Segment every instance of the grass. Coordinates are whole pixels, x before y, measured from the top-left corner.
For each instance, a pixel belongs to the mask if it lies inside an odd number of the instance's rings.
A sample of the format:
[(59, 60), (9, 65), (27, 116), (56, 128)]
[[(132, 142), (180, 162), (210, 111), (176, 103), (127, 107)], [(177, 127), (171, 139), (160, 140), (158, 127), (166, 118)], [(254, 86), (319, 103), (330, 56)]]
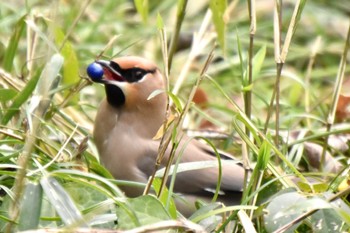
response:
[[(67, 1), (42, 2), (33, 0), (24, 2), (0, 2), (0, 35), (0, 185), (1, 191), (0, 232), (32, 230), (47, 228), (77, 231), (79, 227), (114, 229), (136, 229), (143, 233), (148, 226), (153, 230), (171, 228), (198, 231), (203, 227), (208, 231), (211, 225), (216, 232), (231, 231), (283, 232), (287, 229), (298, 232), (321, 231), (347, 232), (350, 226), (349, 191), (349, 114), (338, 103), (348, 95), (350, 30), (349, 7), (346, 0), (329, 1), (210, 1), (201, 3), (186, 0), (140, 1)], [(205, 204), (189, 219), (177, 219), (176, 207), (170, 203), (167, 209), (161, 205), (168, 202), (171, 191), (164, 188), (157, 176), (152, 186), (162, 189), (162, 199), (146, 196), (128, 200), (117, 186), (124, 185), (145, 185), (124, 181), (114, 180), (110, 173), (99, 163), (98, 154), (91, 137), (95, 113), (105, 91), (98, 85), (92, 86), (85, 72), (86, 67), (97, 57), (109, 58), (121, 55), (138, 55), (154, 60), (162, 69), (169, 82), (169, 97), (182, 117), (188, 116), (192, 119), (186, 125), (181, 117), (177, 123), (179, 128), (198, 129), (203, 122), (210, 122), (211, 127), (230, 136), (222, 140), (210, 140), (215, 147), (226, 150), (242, 160), (245, 166), (254, 165), (251, 177), (244, 191), (241, 205), (224, 207), (215, 203)], [(189, 103), (198, 88), (206, 93), (206, 109)], [(206, 225), (202, 220), (226, 211), (230, 212), (220, 222), (209, 218)]]

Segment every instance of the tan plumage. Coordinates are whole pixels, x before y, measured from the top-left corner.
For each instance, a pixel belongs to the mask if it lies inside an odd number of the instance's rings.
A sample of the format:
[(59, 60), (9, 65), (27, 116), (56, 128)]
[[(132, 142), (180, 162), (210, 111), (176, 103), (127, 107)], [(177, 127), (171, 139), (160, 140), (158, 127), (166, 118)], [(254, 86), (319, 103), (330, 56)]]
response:
[[(101, 104), (96, 117), (94, 131), (94, 138), (102, 162), (116, 179), (136, 181), (146, 183), (153, 171), (160, 141), (152, 140), (164, 121), (166, 105), (166, 97), (164, 92), (148, 100), (148, 98), (153, 91), (164, 88), (162, 75), (154, 63), (140, 57), (121, 57), (109, 62), (95, 61), (103, 66), (104, 76), (100, 82), (105, 84), (107, 98)], [(217, 167), (178, 173), (176, 177), (175, 191), (191, 196), (205, 199), (213, 195), (206, 189), (215, 189), (218, 173)], [(240, 199), (240, 192), (243, 186), (244, 169), (240, 166), (233, 163), (224, 163), (221, 189), (227, 193), (226, 198), (220, 200), (235, 202)], [(182, 157), (182, 162), (216, 160), (215, 156), (211, 155), (211, 148), (193, 139), (186, 148)], [(143, 188), (121, 187), (128, 196), (134, 197), (142, 194)], [(193, 206), (187, 208), (179, 205), (181, 212), (188, 214), (193, 210)], [(161, 163), (165, 166), (167, 158)], [(139, 80), (134, 78), (138, 76), (143, 77)], [(115, 100), (117, 98), (122, 100), (124, 96), (125, 101)], [(181, 142), (180, 148), (185, 143)], [(189, 138), (185, 137), (184, 142)], [(115, 88), (120, 88), (121, 92)]]

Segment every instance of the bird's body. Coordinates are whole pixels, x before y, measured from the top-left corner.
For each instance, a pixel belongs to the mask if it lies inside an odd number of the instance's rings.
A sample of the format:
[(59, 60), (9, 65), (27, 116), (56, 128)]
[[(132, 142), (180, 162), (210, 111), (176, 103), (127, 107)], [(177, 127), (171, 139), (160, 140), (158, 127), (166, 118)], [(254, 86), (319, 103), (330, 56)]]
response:
[[(164, 85), (162, 76), (156, 65), (143, 58), (135, 57), (121, 57), (109, 62), (103, 61), (95, 61), (103, 67), (104, 75), (99, 82), (105, 84), (107, 97), (101, 104), (95, 120), (94, 137), (101, 161), (116, 179), (134, 181), (146, 183), (153, 170), (158, 153), (159, 141), (153, 139), (164, 122), (166, 107), (166, 96), (164, 92), (150, 98), (151, 93), (157, 90), (164, 90)], [(206, 198), (213, 195), (208, 191), (216, 188), (219, 171), (217, 167), (183, 172), (177, 174), (174, 190), (190, 197)], [(228, 193), (235, 193), (234, 196), (227, 195), (226, 199), (236, 202), (240, 197), (239, 193), (243, 187), (244, 168), (234, 163), (223, 163), (221, 189)], [(185, 135), (178, 148), (185, 148), (182, 153), (181, 162), (188, 162), (216, 160), (216, 157), (212, 155), (212, 149), (208, 146), (194, 140), (187, 144), (188, 139)], [(130, 186), (121, 187), (129, 197), (140, 196), (144, 189)], [(170, 149), (168, 149), (162, 162), (163, 167), (167, 162)], [(190, 213), (185, 209), (181, 211)], [(193, 210), (193, 206), (189, 208)]]

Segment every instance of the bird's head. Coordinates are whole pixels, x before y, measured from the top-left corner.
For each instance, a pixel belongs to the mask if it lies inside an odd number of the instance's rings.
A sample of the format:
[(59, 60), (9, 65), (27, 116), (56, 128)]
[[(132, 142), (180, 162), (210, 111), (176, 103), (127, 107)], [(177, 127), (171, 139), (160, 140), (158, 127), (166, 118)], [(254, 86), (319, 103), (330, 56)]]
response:
[[(114, 59), (110, 61), (102, 60), (97, 60), (88, 66), (87, 73), (93, 82), (105, 84), (108, 103), (115, 107), (123, 107), (131, 108), (137, 106), (150, 104), (149, 103), (153, 101), (148, 101), (151, 94), (155, 91), (160, 89), (163, 90), (164, 86), (163, 78), (157, 66), (152, 62), (144, 58), (132, 56), (127, 56)], [(165, 101), (164, 95), (160, 96), (157, 101)]]

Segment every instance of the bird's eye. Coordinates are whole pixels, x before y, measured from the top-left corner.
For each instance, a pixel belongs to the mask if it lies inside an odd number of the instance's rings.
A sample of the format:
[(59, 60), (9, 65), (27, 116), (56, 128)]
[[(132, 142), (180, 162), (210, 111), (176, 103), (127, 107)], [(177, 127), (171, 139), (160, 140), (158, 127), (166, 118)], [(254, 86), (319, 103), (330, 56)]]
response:
[(140, 71), (142, 70), (137, 70), (135, 73), (135, 78), (138, 80), (142, 79), (145, 73), (145, 72)]
[(142, 69), (136, 68), (132, 68), (134, 69), (130, 69), (126, 72), (127, 73), (126, 76), (127, 76), (126, 79), (128, 82), (137, 82), (143, 78), (147, 73), (148, 72)]

